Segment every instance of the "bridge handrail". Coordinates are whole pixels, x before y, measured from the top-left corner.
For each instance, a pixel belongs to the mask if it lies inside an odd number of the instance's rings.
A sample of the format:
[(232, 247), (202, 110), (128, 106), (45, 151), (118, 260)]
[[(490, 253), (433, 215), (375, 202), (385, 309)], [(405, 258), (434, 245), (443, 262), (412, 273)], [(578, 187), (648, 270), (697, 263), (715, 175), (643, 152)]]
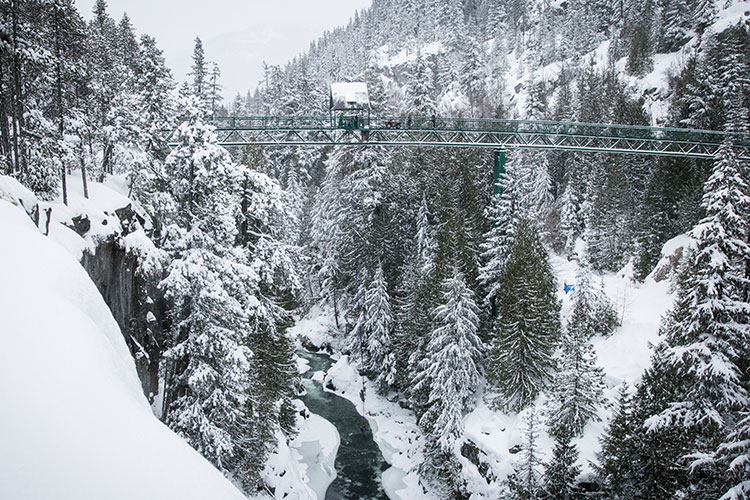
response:
[[(694, 143), (720, 144), (729, 136), (736, 145), (750, 146), (750, 134), (733, 133), (722, 131), (669, 127), (653, 127), (649, 126), (542, 120), (506, 120), (486, 118), (440, 117), (425, 117), (383, 116), (385, 117), (370, 117), (369, 130), (389, 128), (388, 124), (397, 123), (401, 129), (416, 130), (430, 130), (478, 132), (538, 133), (621, 139), (661, 140)], [(212, 119), (218, 130), (295, 129), (307, 129), (330, 128), (330, 118), (323, 116), (231, 116)]]

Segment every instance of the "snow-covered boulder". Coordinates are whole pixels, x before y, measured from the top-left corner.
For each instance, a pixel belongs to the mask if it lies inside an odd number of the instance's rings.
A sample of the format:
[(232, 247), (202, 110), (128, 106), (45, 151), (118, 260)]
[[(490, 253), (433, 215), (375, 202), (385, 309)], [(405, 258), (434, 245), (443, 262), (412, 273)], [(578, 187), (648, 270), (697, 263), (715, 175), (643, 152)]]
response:
[(38, 201), (34, 193), (24, 186), (14, 178), (6, 175), (0, 175), (0, 200), (4, 200), (12, 204), (23, 208), (29, 215), (38, 220)]
[(0, 498), (34, 500), (124, 500), (141, 499), (168, 500), (241, 499), (246, 498), (210, 464), (154, 417), (142, 392), (133, 361), (116, 323), (98, 291), (80, 264), (59, 244), (41, 234), (24, 212), (0, 199), (0, 444)]
[(659, 261), (648, 277), (657, 282), (673, 277), (685, 252), (689, 249), (695, 247), (695, 240), (688, 235), (684, 234), (671, 239), (664, 244), (661, 251), (661, 256)]

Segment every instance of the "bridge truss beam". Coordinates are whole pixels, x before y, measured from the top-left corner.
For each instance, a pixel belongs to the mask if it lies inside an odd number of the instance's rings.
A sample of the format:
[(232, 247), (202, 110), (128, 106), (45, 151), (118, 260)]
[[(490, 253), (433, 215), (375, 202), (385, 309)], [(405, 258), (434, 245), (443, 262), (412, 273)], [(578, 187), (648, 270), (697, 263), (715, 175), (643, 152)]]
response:
[[(513, 127), (503, 127), (507, 122), (489, 122), (494, 127), (477, 127), (467, 130), (457, 128), (373, 128), (369, 130), (349, 130), (301, 121), (284, 123), (277, 120), (261, 126), (245, 126), (234, 119), (217, 119), (215, 131), (222, 146), (351, 146), (456, 147), (551, 150), (648, 155), (707, 159), (715, 157), (727, 134), (710, 131), (686, 131), (658, 128), (536, 122), (513, 122)], [(750, 160), (750, 138), (742, 136), (740, 141), (732, 140), (740, 158)], [(164, 138), (170, 143), (175, 132), (164, 132)]]

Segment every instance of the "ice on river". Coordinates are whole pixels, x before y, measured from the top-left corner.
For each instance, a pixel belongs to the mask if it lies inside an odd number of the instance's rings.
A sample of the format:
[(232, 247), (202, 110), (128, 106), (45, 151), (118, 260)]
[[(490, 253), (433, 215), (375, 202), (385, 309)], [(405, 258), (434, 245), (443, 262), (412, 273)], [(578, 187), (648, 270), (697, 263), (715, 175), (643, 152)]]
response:
[(294, 440), (291, 445), (301, 456), (301, 461), (306, 467), (306, 474), (309, 487), (316, 493), (318, 500), (323, 500), (329, 486), (336, 477), (335, 460), (340, 443), (340, 436), (335, 427), (327, 420), (315, 414), (311, 413), (302, 426), (299, 433)]

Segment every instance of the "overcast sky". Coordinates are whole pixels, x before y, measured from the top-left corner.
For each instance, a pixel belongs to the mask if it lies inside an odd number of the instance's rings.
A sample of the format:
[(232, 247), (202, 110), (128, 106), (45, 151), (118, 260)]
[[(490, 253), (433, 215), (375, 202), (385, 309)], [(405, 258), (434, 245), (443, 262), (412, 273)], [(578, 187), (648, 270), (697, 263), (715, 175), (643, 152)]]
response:
[[(271, 64), (282, 64), (309, 48), (309, 44), (327, 30), (346, 24), (357, 10), (369, 7), (372, 0), (107, 0), (109, 14), (118, 21), (127, 12), (138, 34), (146, 33), (155, 37), (163, 50), (168, 64), (178, 82), (184, 80), (189, 69), (195, 36), (199, 36), (203, 41), (207, 59), (218, 63), (221, 69), (224, 98), (231, 101), (236, 93), (254, 89), (262, 75), (262, 64), (264, 60)], [(95, 0), (74, 0), (84, 19), (90, 20)]]

